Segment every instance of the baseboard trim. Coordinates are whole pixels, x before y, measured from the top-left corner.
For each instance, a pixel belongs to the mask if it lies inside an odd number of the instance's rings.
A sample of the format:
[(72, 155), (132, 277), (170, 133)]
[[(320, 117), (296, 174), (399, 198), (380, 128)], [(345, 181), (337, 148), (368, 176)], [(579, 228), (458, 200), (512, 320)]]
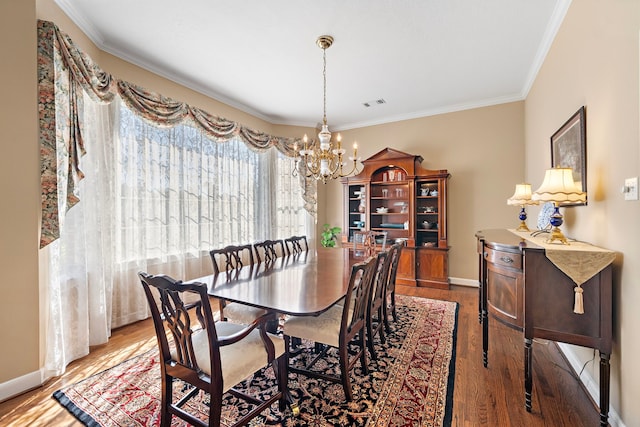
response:
[(42, 379), (42, 375), (41, 371), (35, 371), (10, 380), (0, 384), (0, 402), (4, 401), (23, 393), (41, 386), (43, 382)]
[(479, 288), (479, 283), (477, 279), (467, 279), (461, 278), (451, 277), (449, 278), (450, 284)]
[[(570, 345), (565, 343), (557, 342), (557, 345), (566, 361), (567, 361), (577, 377), (580, 372), (584, 362), (579, 360), (576, 355), (572, 350)], [(583, 371), (579, 378), (585, 388), (597, 406), (599, 401), (600, 392), (600, 386), (591, 375), (588, 371)], [(611, 427), (625, 427), (625, 425), (616, 411), (614, 407), (610, 404), (609, 407), (609, 423)], [(594, 363), (599, 364), (599, 356), (595, 356)]]

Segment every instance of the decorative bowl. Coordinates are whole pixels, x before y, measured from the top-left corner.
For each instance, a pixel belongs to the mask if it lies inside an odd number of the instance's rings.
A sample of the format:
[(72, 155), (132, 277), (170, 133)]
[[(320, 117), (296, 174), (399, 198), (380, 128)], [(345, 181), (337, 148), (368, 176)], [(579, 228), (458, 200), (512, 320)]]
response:
[(389, 209), (386, 207), (378, 207), (377, 209), (376, 207), (376, 212), (379, 213), (388, 213)]

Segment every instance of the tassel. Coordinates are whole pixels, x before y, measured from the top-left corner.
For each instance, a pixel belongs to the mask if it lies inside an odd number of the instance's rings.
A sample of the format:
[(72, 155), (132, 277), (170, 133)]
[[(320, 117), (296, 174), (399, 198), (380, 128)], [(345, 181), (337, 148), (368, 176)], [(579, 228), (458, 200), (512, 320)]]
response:
[(580, 286), (576, 286), (574, 289), (575, 294), (574, 309), (574, 313), (579, 314), (584, 314), (583, 299), (583, 290)]

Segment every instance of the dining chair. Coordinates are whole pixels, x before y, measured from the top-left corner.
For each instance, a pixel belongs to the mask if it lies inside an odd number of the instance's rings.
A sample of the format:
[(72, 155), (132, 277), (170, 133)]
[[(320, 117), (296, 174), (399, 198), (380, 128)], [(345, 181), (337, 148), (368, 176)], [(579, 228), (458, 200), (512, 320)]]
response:
[(355, 231), (353, 235), (353, 250), (354, 256), (366, 257), (374, 255), (377, 250), (384, 251), (386, 247), (387, 235), (387, 231), (380, 231), (362, 230), (360, 231)]
[[(232, 426), (244, 425), (278, 400), (280, 410), (284, 410), (289, 400), (286, 346), (282, 338), (266, 333), (265, 328), (267, 317), (259, 318), (248, 326), (223, 321), (215, 322), (209, 301), (206, 283), (183, 283), (165, 275), (153, 276), (140, 271), (139, 276), (151, 311), (160, 353), (161, 387), (161, 426), (170, 427), (174, 415), (195, 426), (220, 426), (223, 397), (227, 392), (256, 406)], [(233, 387), (269, 364), (273, 368), (278, 389), (268, 396), (251, 396)], [(185, 404), (202, 390), (210, 396), (208, 420), (202, 420), (189, 413)], [(193, 387), (190, 391), (185, 386), (186, 395), (174, 403), (173, 389), (175, 380), (180, 380)], [(185, 295), (197, 296), (196, 306), (189, 309), (184, 300)]]
[(396, 323), (397, 321), (396, 303), (395, 292), (396, 279), (399, 261), (402, 249), (406, 244), (405, 240), (394, 243), (390, 248), (389, 253), (390, 262), (389, 271), (389, 276), (385, 292), (385, 297), (383, 307), (383, 316), (385, 327), (387, 334), (391, 334), (391, 330), (389, 322), (389, 311)]
[(292, 236), (284, 240), (285, 247), (287, 252), (287, 255), (291, 255), (300, 253), (308, 251), (309, 248), (306, 236)]
[(377, 256), (376, 269), (372, 283), (366, 319), (367, 337), (367, 345), (373, 359), (377, 361), (377, 355), (374, 346), (375, 335), (379, 335), (381, 343), (385, 344), (384, 327), (384, 309), (387, 283), (389, 278), (389, 270), (391, 258), (389, 256), (391, 251), (381, 251)]
[(239, 270), (245, 265), (254, 265), (254, 258), (252, 245), (248, 244), (246, 245), (229, 245), (220, 249), (214, 249), (209, 252), (213, 263), (214, 274), (218, 274), (222, 271), (230, 272)]
[(286, 255), (286, 251), (283, 240), (263, 240), (265, 241), (258, 242), (253, 245), (258, 263), (265, 262), (271, 262), (275, 261), (279, 257)]
[[(226, 273), (229, 279), (234, 278), (245, 265), (250, 266), (254, 266), (254, 257), (252, 245), (248, 244), (246, 245), (229, 245), (223, 248), (211, 250), (210, 255), (213, 265), (214, 274)], [(266, 310), (238, 303), (231, 303), (224, 300), (219, 300), (219, 312), (221, 320), (228, 320), (243, 324), (250, 324), (256, 319), (266, 314)]]
[[(346, 400), (353, 401), (353, 395), (350, 376), (350, 372), (359, 360), (364, 374), (368, 374), (366, 354), (366, 317), (371, 285), (376, 265), (376, 257), (371, 257), (365, 261), (354, 264), (351, 269), (348, 289), (342, 305), (334, 305), (323, 313), (317, 316), (292, 316), (286, 319), (283, 326), (283, 331), (288, 357), (292, 338), (299, 338), (325, 345), (324, 349), (303, 367), (297, 367), (288, 363), (290, 371), (320, 379), (342, 384)], [(337, 348), (339, 357), (340, 377), (313, 368), (317, 362), (323, 360), (330, 347)], [(355, 342), (355, 346), (350, 347)]]

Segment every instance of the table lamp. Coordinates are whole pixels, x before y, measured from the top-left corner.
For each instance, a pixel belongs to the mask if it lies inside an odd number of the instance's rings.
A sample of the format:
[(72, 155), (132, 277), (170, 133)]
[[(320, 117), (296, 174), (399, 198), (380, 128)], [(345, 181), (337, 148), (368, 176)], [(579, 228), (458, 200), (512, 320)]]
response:
[(546, 170), (544, 179), (541, 185), (532, 195), (532, 200), (544, 202), (553, 202), (554, 206), (554, 212), (551, 216), (550, 221), (552, 228), (550, 237), (546, 243), (551, 243), (558, 241), (564, 244), (568, 244), (567, 240), (558, 227), (563, 224), (563, 217), (559, 210), (559, 205), (564, 204), (582, 203), (586, 202), (586, 195), (576, 183), (573, 178), (573, 170), (570, 168), (559, 167)]
[(520, 184), (516, 184), (515, 193), (507, 200), (507, 204), (513, 206), (521, 206), (521, 210), (519, 216), (520, 222), (521, 220), (519, 227), (515, 230), (520, 231), (530, 231), (526, 223), (527, 216), (525, 206), (528, 205), (536, 205), (540, 202), (532, 200), (532, 196), (531, 185), (527, 183)]

